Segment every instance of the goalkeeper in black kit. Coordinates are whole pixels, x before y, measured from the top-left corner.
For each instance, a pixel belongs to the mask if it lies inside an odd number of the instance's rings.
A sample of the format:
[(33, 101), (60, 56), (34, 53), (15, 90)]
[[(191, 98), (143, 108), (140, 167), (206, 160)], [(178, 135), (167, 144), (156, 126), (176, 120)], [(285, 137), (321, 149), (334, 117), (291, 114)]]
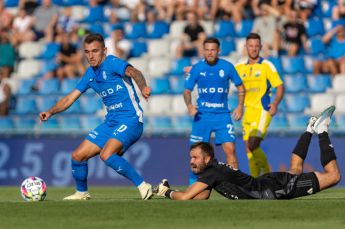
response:
[[(290, 170), (286, 172), (271, 172), (255, 178), (216, 160), (214, 157), (214, 150), (211, 144), (204, 142), (200, 142), (193, 144), (190, 148), (190, 165), (193, 172), (198, 175), (198, 180), (190, 186), (184, 191), (176, 191), (171, 189), (167, 180), (165, 179), (158, 185), (154, 189), (154, 193), (159, 196), (164, 196), (173, 200), (189, 200), (196, 199), (203, 200), (208, 199), (213, 189), (225, 197), (231, 199), (290, 199), (313, 194), (337, 184), (341, 178), (340, 172), (336, 160), (336, 156), (328, 135), (328, 129), (335, 107), (331, 106), (324, 111), (317, 117), (311, 117), (306, 130), (299, 139), (292, 153)], [(315, 171), (307, 173), (303, 173), (303, 165), (313, 133), (317, 134), (319, 139), (320, 153), (320, 158), (324, 171), (320, 172)]]

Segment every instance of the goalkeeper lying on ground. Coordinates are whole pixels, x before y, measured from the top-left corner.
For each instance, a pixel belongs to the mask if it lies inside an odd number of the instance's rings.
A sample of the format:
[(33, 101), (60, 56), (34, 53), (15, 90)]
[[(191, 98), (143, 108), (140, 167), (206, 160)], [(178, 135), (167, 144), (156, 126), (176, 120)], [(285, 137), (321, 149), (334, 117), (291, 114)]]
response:
[[(321, 113), (320, 117), (311, 117), (308, 124), (307, 129), (300, 137), (291, 157), (291, 164), (289, 172), (278, 172), (268, 173), (258, 177), (254, 178), (244, 173), (218, 161), (214, 157), (214, 149), (209, 143), (201, 142), (193, 144), (190, 149), (190, 163), (193, 173), (198, 174), (198, 180), (190, 186), (184, 191), (175, 191), (170, 188), (168, 181), (164, 179), (153, 191), (159, 196), (163, 196), (175, 200), (208, 199), (213, 188), (222, 195), (230, 199), (291, 199), (316, 193), (335, 185), (339, 182), (341, 177), (336, 160), (336, 156), (328, 135), (328, 129), (335, 107), (331, 106)], [(303, 165), (313, 133), (318, 133), (321, 158), (321, 163), (324, 168), (324, 172), (318, 172), (302, 173), (303, 169)]]

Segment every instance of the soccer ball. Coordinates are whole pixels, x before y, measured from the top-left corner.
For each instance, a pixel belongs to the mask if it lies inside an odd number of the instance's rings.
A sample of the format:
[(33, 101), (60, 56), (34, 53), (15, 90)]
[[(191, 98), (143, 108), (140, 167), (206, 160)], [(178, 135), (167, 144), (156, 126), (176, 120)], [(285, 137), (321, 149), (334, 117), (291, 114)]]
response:
[(42, 201), (45, 199), (47, 191), (47, 187), (45, 182), (41, 178), (32, 176), (27, 178), (22, 182), (20, 191), (22, 196), (25, 201)]

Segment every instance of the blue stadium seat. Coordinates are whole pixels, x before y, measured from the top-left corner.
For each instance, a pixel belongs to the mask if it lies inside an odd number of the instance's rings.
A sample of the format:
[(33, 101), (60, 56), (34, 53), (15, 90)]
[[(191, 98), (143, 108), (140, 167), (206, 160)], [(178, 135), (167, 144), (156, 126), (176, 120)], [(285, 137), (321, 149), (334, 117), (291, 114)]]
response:
[(310, 48), (310, 52), (312, 55), (316, 55), (321, 54), (325, 51), (325, 46), (323, 42), (321, 37), (313, 37), (309, 39)]
[(324, 35), (325, 31), (324, 29), (323, 20), (319, 18), (309, 18), (305, 24), (306, 28), (306, 32), (309, 38), (310, 37), (311, 37), (319, 35), (321, 36)]
[(345, 130), (345, 116), (344, 114), (342, 115), (337, 115), (335, 116), (337, 127), (338, 129)]
[(279, 57), (268, 57), (267, 59), (274, 65), (277, 70), (277, 71), (281, 76), (283, 72), (283, 67), (281, 61)]
[(59, 93), (59, 90), (60, 84), (58, 79), (53, 78), (53, 79), (42, 80), (39, 89), (39, 93), (45, 95), (55, 93)]
[(44, 45), (42, 52), (39, 56), (36, 57), (39, 59), (50, 59), (55, 58), (56, 54), (59, 52), (60, 48), (60, 44), (52, 42), (49, 42)]
[(303, 94), (286, 94), (284, 99), (286, 103), (287, 111), (290, 112), (303, 112), (305, 109), (306, 108), (310, 106), (310, 103), (309, 98), (307, 95)]
[(331, 87), (332, 80), (330, 75), (308, 75), (307, 77), (308, 87), (310, 92), (315, 93), (320, 93), (324, 92), (329, 88)]
[(69, 6), (84, 5), (84, 1), (82, 0), (53, 0), (53, 2), (55, 5), (68, 7)]
[(129, 39), (133, 39), (144, 38), (146, 37), (146, 24), (143, 22), (131, 23), (133, 22), (128, 22), (127, 24), (126, 22), (124, 28), (125, 38)]
[(91, 114), (95, 113), (103, 108), (103, 104), (101, 99), (99, 96), (95, 95), (84, 95), (80, 97), (80, 99), (81, 111), (84, 113)]
[(169, 74), (174, 75), (183, 75), (184, 73), (184, 67), (189, 66), (191, 66), (191, 59), (189, 58), (178, 58), (173, 60), (172, 63), (171, 69)]
[(18, 96), (17, 99), (15, 109), (15, 113), (20, 114), (28, 114), (37, 113), (36, 103), (35, 98), (34, 96)]
[(321, 4), (321, 8), (323, 17), (325, 17), (330, 18), (332, 15), (332, 9), (335, 4), (336, 6), (336, 0), (320, 0), (322, 1), (318, 4)]
[(140, 56), (148, 51), (147, 43), (144, 41), (134, 41), (133, 40), (132, 45), (129, 56), (132, 57), (140, 57)]
[(65, 112), (66, 113), (70, 113), (68, 114), (75, 113), (82, 113), (81, 105), (80, 104), (80, 100), (76, 100), (72, 105), (72, 106), (68, 108)]
[(12, 118), (8, 117), (0, 117), (0, 132), (4, 132), (5, 131), (14, 129), (14, 126)]
[(192, 117), (188, 115), (183, 115), (185, 116), (178, 116), (174, 117), (173, 122), (173, 126), (174, 130), (181, 132), (180, 131), (186, 132), (184, 131), (190, 131), (192, 127), (193, 118)]
[(35, 84), (35, 80), (33, 79), (24, 79), (20, 81), (19, 87), (17, 93), (19, 95), (26, 95), (31, 93), (32, 92), (32, 88)]
[(307, 124), (309, 120), (310, 116), (304, 115), (305, 114), (300, 114), (296, 113), (298, 114), (288, 114), (287, 117), (290, 129), (293, 130), (293, 129), (297, 130), (302, 129), (306, 129)]
[(272, 118), (270, 125), (269, 130), (279, 130), (288, 128), (288, 122), (286, 116), (283, 114), (280, 113), (276, 115)]
[(59, 124), (60, 128), (65, 129), (81, 129), (80, 117), (75, 116), (63, 115), (64, 116), (60, 116), (58, 122), (59, 120)]
[(58, 121), (57, 118), (53, 116), (54, 117), (52, 117), (48, 120), (42, 123), (42, 124), (40, 128), (43, 130), (59, 129), (60, 129), (60, 126)]
[(89, 6), (87, 9), (87, 14), (80, 22), (84, 23), (88, 23), (92, 24), (96, 22), (106, 22), (107, 20), (104, 14), (104, 8), (102, 6), (98, 6), (92, 7)]
[(185, 77), (181, 75), (179, 76), (170, 76), (169, 79), (170, 88), (170, 92), (174, 94), (182, 94), (184, 91), (184, 85)]
[(165, 94), (170, 92), (170, 86), (169, 79), (167, 78), (154, 78), (150, 80), (150, 85), (152, 90), (151, 93), (154, 94)]
[(39, 121), (38, 117), (34, 118), (36, 117), (19, 116), (14, 120), (15, 124), (15, 128), (19, 130), (22, 129), (33, 130), (38, 123), (39, 125)]
[(238, 105), (238, 96), (235, 94), (231, 95), (230, 95), (228, 100), (228, 104), (231, 111), (233, 111)]
[(83, 129), (88, 130), (92, 130), (96, 128), (96, 127), (102, 123), (103, 119), (94, 115), (88, 116), (88, 115), (86, 116), (82, 116), (81, 119), (81, 125)]
[(57, 101), (57, 100), (56, 96), (41, 96), (36, 98), (36, 103), (38, 111), (41, 112), (49, 110), (52, 106), (54, 106)]
[(234, 37), (236, 36), (235, 29), (232, 21), (231, 21), (220, 20), (215, 23), (215, 27), (214, 36), (219, 38)]
[(253, 20), (242, 20), (240, 23), (235, 26), (235, 29), (237, 37), (246, 37), (252, 30), (253, 24)]
[(223, 39), (219, 42), (221, 43), (220, 46), (220, 56), (226, 56), (230, 55), (233, 51), (236, 51), (236, 46), (233, 39)]
[(4, 5), (6, 8), (9, 7), (17, 7), (19, 3), (19, 0), (4, 0)]
[(299, 56), (291, 57), (287, 56), (283, 56), (281, 57), (283, 69), (284, 73), (288, 74), (303, 73), (305, 72), (304, 60), (303, 57)]
[(166, 116), (154, 116), (149, 118), (151, 126), (152, 127), (154, 132), (161, 132), (166, 131), (172, 128), (173, 127), (172, 122), (170, 117)]
[(306, 76), (302, 75), (298, 74), (300, 75), (285, 75), (283, 79), (284, 79), (284, 85), (287, 93), (296, 93), (301, 92), (307, 90), (307, 83)]
[(167, 22), (163, 21), (156, 21), (153, 26), (151, 31), (147, 29), (146, 34), (146, 38), (153, 39), (158, 39), (163, 37), (163, 35), (169, 33), (169, 24)]
[(97, 22), (95, 23), (93, 23), (89, 25), (89, 28), (90, 32), (95, 33), (102, 34), (100, 35), (105, 36), (105, 32), (102, 24)]
[(75, 89), (76, 86), (80, 79), (79, 78), (76, 78), (72, 79), (64, 79), (61, 84), (60, 92), (63, 94), (67, 94), (71, 92), (71, 91)]

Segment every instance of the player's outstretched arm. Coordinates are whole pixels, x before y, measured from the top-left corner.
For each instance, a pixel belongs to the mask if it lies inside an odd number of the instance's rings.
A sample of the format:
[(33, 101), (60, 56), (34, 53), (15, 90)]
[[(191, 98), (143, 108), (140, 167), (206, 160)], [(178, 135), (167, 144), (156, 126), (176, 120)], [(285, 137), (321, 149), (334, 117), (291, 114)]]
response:
[(131, 66), (128, 66), (125, 71), (125, 74), (129, 77), (133, 78), (136, 83), (138, 86), (143, 96), (147, 101), (151, 94), (151, 88), (147, 86), (147, 84), (142, 72), (135, 68)]
[(81, 92), (80, 91), (75, 89), (72, 92), (65, 96), (61, 99), (51, 108), (47, 111), (43, 112), (41, 112), (39, 116), (41, 121), (47, 121), (51, 116), (55, 114), (63, 111), (67, 109), (78, 99), (81, 94)]
[(241, 119), (243, 114), (243, 109), (245, 94), (245, 88), (243, 84), (242, 84), (238, 86), (237, 85), (238, 92), (237, 97), (238, 95), (238, 105), (235, 110), (234, 110), (232, 115), (233, 117), (236, 121)]
[(278, 86), (277, 89), (274, 101), (272, 102), (274, 103), (269, 104), (270, 109), (269, 110), (270, 115), (273, 116), (277, 113), (278, 109), (278, 106), (282, 99), (284, 95), (285, 89), (283, 84), (282, 84)]

